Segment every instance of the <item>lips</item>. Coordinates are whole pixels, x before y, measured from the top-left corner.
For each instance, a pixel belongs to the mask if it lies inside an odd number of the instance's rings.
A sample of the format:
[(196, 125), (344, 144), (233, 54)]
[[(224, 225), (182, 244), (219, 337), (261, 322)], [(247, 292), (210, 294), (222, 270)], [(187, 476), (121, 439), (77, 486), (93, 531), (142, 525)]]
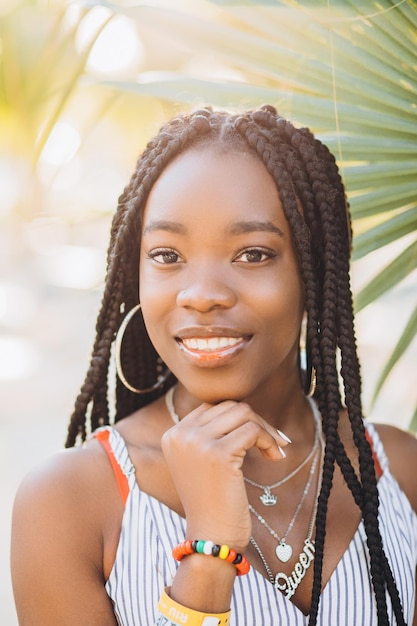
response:
[(177, 343), (185, 356), (193, 363), (199, 365), (213, 367), (217, 365), (225, 364), (236, 357), (246, 346), (253, 336), (230, 329), (209, 328), (207, 327), (201, 328), (185, 329), (176, 337)]

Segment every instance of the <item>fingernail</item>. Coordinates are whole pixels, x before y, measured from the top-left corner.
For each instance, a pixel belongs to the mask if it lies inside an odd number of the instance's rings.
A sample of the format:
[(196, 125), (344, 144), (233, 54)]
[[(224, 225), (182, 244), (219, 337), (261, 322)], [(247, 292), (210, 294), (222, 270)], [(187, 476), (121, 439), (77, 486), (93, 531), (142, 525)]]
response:
[(278, 428), (277, 431), (278, 435), (288, 443), (292, 443), (292, 440), (286, 435), (281, 431)]
[(283, 458), (286, 458), (286, 454), (284, 450), (279, 446), (278, 447), (279, 451)]

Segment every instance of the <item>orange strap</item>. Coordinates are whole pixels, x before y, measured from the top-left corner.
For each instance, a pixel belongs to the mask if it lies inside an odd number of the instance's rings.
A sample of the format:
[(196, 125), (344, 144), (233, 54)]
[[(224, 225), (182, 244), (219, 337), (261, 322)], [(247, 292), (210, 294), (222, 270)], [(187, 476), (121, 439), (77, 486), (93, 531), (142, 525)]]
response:
[(378, 458), (375, 451), (373, 442), (372, 438), (369, 433), (367, 429), (365, 432), (366, 436), (366, 438), (371, 448), (377, 476), (379, 479), (383, 474), (383, 470), (381, 466)]
[(94, 437), (101, 443), (110, 461), (118, 486), (121, 497), (124, 504), (126, 503), (130, 490), (128, 481), (115, 457), (109, 441), (110, 434), (109, 430), (100, 430), (94, 433)]

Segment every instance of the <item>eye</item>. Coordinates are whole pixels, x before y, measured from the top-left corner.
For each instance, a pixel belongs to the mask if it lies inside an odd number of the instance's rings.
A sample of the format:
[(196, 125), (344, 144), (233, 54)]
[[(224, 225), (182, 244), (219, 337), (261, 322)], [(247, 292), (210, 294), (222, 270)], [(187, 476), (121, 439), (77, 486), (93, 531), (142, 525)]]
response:
[(276, 254), (273, 250), (262, 248), (257, 247), (253, 248), (246, 249), (242, 251), (235, 257), (234, 261), (235, 261), (247, 264), (256, 264), (261, 263), (272, 258), (276, 256)]
[(150, 251), (147, 255), (148, 258), (160, 264), (165, 265), (170, 265), (178, 263), (181, 259), (180, 255), (173, 249), (167, 248), (161, 248), (155, 249)]

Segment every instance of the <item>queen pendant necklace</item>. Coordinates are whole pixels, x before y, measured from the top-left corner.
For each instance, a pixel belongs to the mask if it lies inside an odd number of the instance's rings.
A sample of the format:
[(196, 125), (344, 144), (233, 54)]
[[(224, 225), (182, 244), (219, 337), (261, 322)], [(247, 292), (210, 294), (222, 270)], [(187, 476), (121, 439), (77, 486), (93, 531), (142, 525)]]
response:
[(278, 542), (275, 551), (277, 558), (282, 562), (286, 562), (291, 558), (293, 551), (293, 547), (286, 541), (295, 523), (299, 513), (310, 490), (311, 484), (316, 470), (319, 457), (319, 451), (317, 451), (312, 463), (307, 481), (300, 500), (290, 521), (285, 534), (281, 537), (276, 533), (268, 523), (254, 508), (250, 503), (248, 506), (250, 511)]
[[(250, 537), (250, 541), (258, 554), (262, 562), (271, 584), (277, 589), (283, 592), (286, 598), (289, 599), (294, 595), (298, 587), (305, 576), (315, 557), (315, 543), (312, 539), (316, 518), (318, 502), (318, 498), (321, 486), (321, 477), (323, 462), (323, 446), (321, 446), (320, 463), (319, 473), (315, 498), (306, 539), (304, 541), (304, 546), (292, 571), (289, 575), (284, 572), (278, 572), (274, 576), (270, 568), (262, 551), (253, 536)], [(276, 532), (266, 526), (268, 530), (273, 532), (275, 537)]]
[(263, 485), (252, 480), (244, 476), (244, 481), (252, 486), (263, 490), (264, 493), (259, 496), (259, 499), (263, 505), (268, 507), (273, 506), (277, 503), (278, 499), (277, 496), (270, 491), (282, 485), (291, 479), (305, 467), (313, 457), (318, 448), (321, 436), (321, 421), (319, 412), (313, 400), (309, 398), (308, 399), (313, 412), (315, 427), (315, 436), (313, 446), (306, 458), (293, 470), (283, 478), (276, 482), (270, 485)]

